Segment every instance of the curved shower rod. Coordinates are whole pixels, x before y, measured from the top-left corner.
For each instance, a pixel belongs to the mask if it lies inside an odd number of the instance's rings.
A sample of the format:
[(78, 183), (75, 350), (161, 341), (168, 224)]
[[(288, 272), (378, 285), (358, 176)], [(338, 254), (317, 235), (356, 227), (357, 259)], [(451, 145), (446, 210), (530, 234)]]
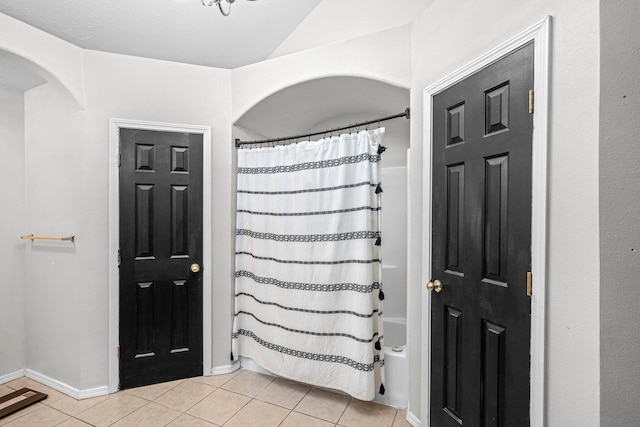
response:
[(410, 119), (410, 108), (406, 108), (404, 112), (382, 118), (371, 120), (337, 128), (330, 129), (322, 131), (299, 135), (284, 137), (251, 141), (243, 141), (239, 139), (235, 139), (235, 144), (236, 148), (240, 148), (243, 145), (247, 145), (271, 143), (307, 138), (313, 136), (328, 134), (339, 131), (356, 128), (397, 118), (405, 117), (406, 119)]

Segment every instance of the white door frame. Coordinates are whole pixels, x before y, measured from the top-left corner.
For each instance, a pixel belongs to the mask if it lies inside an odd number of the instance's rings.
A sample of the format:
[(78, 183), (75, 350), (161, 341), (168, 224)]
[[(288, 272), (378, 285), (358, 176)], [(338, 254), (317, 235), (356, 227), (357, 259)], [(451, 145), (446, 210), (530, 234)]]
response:
[[(432, 220), (431, 216), (432, 196), (431, 178), (432, 172), (432, 118), (433, 96), (526, 44), (534, 41), (534, 82), (535, 104), (533, 116), (532, 167), (532, 254), (533, 294), (531, 298), (531, 347), (530, 426), (535, 427), (544, 426), (545, 372), (545, 317), (546, 285), (547, 179), (548, 111), (550, 32), (551, 17), (546, 18), (473, 61), (425, 88), (423, 92), (424, 111), (423, 116), (423, 225), (422, 248), (423, 257), (422, 274), (422, 283), (427, 283), (431, 278), (431, 242)], [(430, 400), (430, 376), (431, 294), (423, 288), (422, 293), (422, 365), (421, 386), (422, 404), (421, 413), (422, 427), (430, 426), (429, 404)]]
[(119, 381), (119, 364), (117, 350), (119, 343), (119, 272), (117, 256), (119, 244), (119, 170), (117, 162), (118, 154), (120, 150), (119, 135), (121, 128), (199, 134), (203, 136), (203, 256), (202, 261), (203, 267), (203, 375), (210, 375), (212, 363), (212, 349), (211, 345), (212, 329), (212, 316), (211, 247), (212, 243), (211, 232), (211, 217), (212, 213), (211, 186), (212, 167), (211, 158), (212, 149), (211, 144), (211, 128), (207, 126), (176, 124), (110, 118), (109, 123), (109, 253), (109, 343), (108, 348), (109, 374), (109, 394), (118, 391)]

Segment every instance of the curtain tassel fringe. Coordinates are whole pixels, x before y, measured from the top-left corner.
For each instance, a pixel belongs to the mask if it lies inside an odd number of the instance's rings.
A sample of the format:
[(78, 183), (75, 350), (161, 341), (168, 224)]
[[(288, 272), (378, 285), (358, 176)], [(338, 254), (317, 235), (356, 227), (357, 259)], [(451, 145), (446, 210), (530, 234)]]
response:
[(229, 360), (233, 361), (234, 360), (234, 356), (233, 352), (230, 353), (230, 357), (231, 359)]
[(382, 300), (380, 301), (384, 300), (384, 294), (382, 290), (380, 290), (379, 295), (379, 300)]
[(379, 237), (376, 239), (375, 246), (381, 246), (381, 237)]
[(375, 349), (379, 351), (381, 350), (381, 346), (380, 341), (381, 340), (376, 341), (375, 345)]
[(385, 393), (385, 388), (383, 384), (380, 385), (379, 393), (380, 395), (384, 395)]
[(379, 155), (386, 151), (386, 147), (385, 147), (381, 145), (379, 145), (378, 148), (377, 152)]
[(383, 192), (382, 188), (380, 184), (378, 184), (375, 191), (375, 194), (378, 194)]

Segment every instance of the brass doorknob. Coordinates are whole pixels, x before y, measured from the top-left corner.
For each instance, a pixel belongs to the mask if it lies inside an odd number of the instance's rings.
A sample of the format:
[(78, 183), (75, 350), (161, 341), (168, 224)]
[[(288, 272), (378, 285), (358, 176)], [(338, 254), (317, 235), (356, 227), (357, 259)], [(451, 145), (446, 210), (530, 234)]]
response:
[(426, 286), (427, 290), (430, 291), (434, 291), (434, 290), (438, 293), (442, 291), (443, 287), (442, 282), (438, 280), (433, 280), (435, 281), (430, 281)]
[(190, 267), (191, 272), (194, 273), (198, 273), (200, 270), (200, 265), (197, 263), (193, 263)]

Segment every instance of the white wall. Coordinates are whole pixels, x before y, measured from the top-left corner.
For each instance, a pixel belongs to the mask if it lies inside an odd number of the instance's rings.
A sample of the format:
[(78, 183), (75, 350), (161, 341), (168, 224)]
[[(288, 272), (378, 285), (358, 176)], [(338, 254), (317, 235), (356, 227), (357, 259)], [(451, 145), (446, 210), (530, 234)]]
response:
[(0, 199), (2, 203), (0, 210), (0, 270), (2, 274), (0, 285), (0, 377), (23, 369), (25, 365), (24, 338), (24, 306), (25, 270), (24, 255), (26, 242), (19, 239), (19, 235), (27, 233), (24, 221), (24, 162), (25, 158), (24, 135), (24, 93), (0, 88), (0, 158), (4, 164), (0, 171)]
[[(599, 289), (598, 178), (599, 24), (597, 0), (534, 1), (490, 0), (477, 4), (435, 0), (414, 24), (412, 82), (412, 111), (411, 180), (413, 211), (419, 211), (422, 203), (421, 183), (423, 142), (422, 89), (547, 16), (552, 15), (551, 99), (549, 157), (547, 322), (547, 345), (546, 422), (548, 426), (599, 426)], [(420, 237), (425, 231), (416, 219), (412, 224), (410, 283), (414, 284), (409, 299), (415, 305), (409, 310), (419, 314), (419, 303), (424, 281), (420, 276), (421, 261)], [(419, 383), (411, 383), (411, 409), (415, 412), (420, 405)], [(419, 369), (418, 347), (413, 345), (411, 373)], [(419, 328), (413, 328), (410, 342), (419, 342)], [(414, 318), (411, 325), (419, 325), (419, 318)]]
[[(229, 165), (232, 150), (230, 116), (230, 72), (224, 70), (89, 51), (85, 51), (85, 82), (87, 97), (87, 116), (86, 123), (90, 145), (84, 148), (88, 156), (85, 166), (86, 173), (97, 174), (101, 179), (95, 181), (99, 191), (88, 185), (83, 198), (95, 207), (92, 213), (99, 220), (96, 225), (86, 230), (96, 242), (95, 251), (101, 253), (104, 258), (87, 260), (93, 264), (93, 269), (104, 269), (107, 246), (107, 160), (108, 156), (107, 131), (108, 118), (115, 117), (127, 119), (212, 126), (212, 159), (203, 159), (212, 163), (212, 239), (213, 245), (212, 260), (205, 260), (204, 268), (211, 268), (213, 287), (213, 301), (218, 301), (220, 292), (226, 292), (233, 270), (232, 265), (230, 183)], [(219, 308), (214, 302), (213, 315), (213, 366), (227, 365), (230, 348), (229, 332), (216, 327), (223, 322), (218, 316), (225, 316), (225, 307)], [(104, 344), (102, 332), (106, 333), (106, 317), (96, 315), (93, 330), (100, 331), (99, 338)], [(102, 361), (96, 359), (101, 355), (105, 358), (107, 353), (98, 348), (97, 342), (95, 359), (90, 359), (95, 370), (104, 369)], [(100, 285), (88, 299), (105, 296), (106, 286)]]
[[(599, 153), (600, 25), (598, 0), (535, 1), (489, 0), (480, 4), (433, 0), (413, 24), (281, 57), (230, 72), (86, 51), (82, 52), (87, 111), (73, 110), (71, 98), (55, 85), (39, 88), (27, 95), (26, 174), (26, 228), (33, 232), (76, 233), (79, 242), (72, 247), (35, 247), (27, 252), (27, 301), (39, 310), (28, 310), (28, 365), (82, 390), (107, 384), (107, 307), (108, 211), (107, 121), (109, 117), (210, 125), (213, 129), (213, 181), (214, 365), (228, 365), (228, 334), (231, 317), (230, 297), (233, 269), (233, 166), (235, 151), (231, 143), (230, 124), (260, 100), (285, 87), (314, 78), (343, 75), (367, 77), (411, 88), (411, 211), (419, 212), (422, 205), (422, 89), (547, 15), (553, 16), (549, 166), (549, 193), (547, 367), (547, 426), (594, 426), (599, 424), (600, 408), (600, 289), (599, 250), (609, 249), (610, 238), (601, 249), (599, 239), (598, 173)], [(412, 378), (420, 378), (420, 294), (423, 288), (421, 272), (421, 216), (412, 214), (410, 290)], [(21, 26), (16, 44), (36, 51), (38, 37)], [(418, 380), (411, 383), (410, 402), (413, 413), (418, 414), (422, 397)], [(607, 376), (603, 387), (613, 387), (615, 377)], [(75, 69), (68, 74), (71, 80), (78, 78)]]
[(600, 133), (601, 140), (600, 153), (600, 281), (600, 322), (601, 426), (640, 426), (640, 412), (637, 407), (640, 394), (640, 335), (637, 330), (640, 323), (640, 185), (640, 27), (640, 2), (633, 0), (600, 3), (601, 34)]
[(233, 118), (234, 122), (253, 106), (266, 97), (295, 84), (323, 77), (344, 76), (362, 77), (381, 81), (395, 86), (407, 88), (410, 80), (410, 44), (411, 28), (407, 25), (365, 36), (328, 46), (319, 47), (295, 54), (281, 57), (232, 70)]
[[(213, 261), (204, 261), (213, 274), (213, 300), (228, 289), (231, 275), (230, 216), (230, 80), (228, 71), (89, 51), (84, 51), (84, 71), (87, 109), (79, 112), (61, 87), (51, 84), (35, 89), (28, 94), (26, 104), (27, 128), (27, 219), (29, 228), (42, 233), (66, 235), (72, 233), (77, 236), (75, 244), (34, 244), (28, 254), (27, 305), (30, 316), (27, 322), (28, 341), (27, 350), (29, 368), (82, 391), (108, 384), (108, 258), (108, 235), (109, 169), (108, 118), (114, 118), (212, 126), (213, 146), (213, 169)], [(229, 332), (214, 327), (213, 364), (228, 365)], [(217, 303), (214, 309), (214, 325), (221, 324), (217, 317), (225, 314), (225, 309), (217, 310)]]
[(40, 74), (45, 80), (50, 81), (56, 80), (71, 93), (77, 104), (82, 107), (84, 103), (84, 96), (82, 58), (82, 49), (47, 33), (36, 29), (24, 23), (6, 15), (0, 13), (0, 50), (16, 55), (23, 61), (30, 64), (36, 73)]
[(91, 219), (86, 213), (81, 191), (85, 177), (81, 175), (82, 159), (81, 145), (84, 141), (84, 129), (80, 122), (76, 104), (67, 91), (57, 84), (53, 83), (40, 86), (25, 93), (25, 197), (26, 201), (25, 228), (36, 235), (53, 236), (66, 236), (73, 234), (80, 236), (76, 243), (35, 241), (27, 244), (25, 277), (26, 367), (74, 386), (79, 386), (81, 376), (82, 356), (86, 348), (82, 341), (81, 328), (84, 321), (82, 314), (84, 286), (93, 286), (95, 279), (85, 283), (81, 255), (91, 243), (80, 231), (80, 224)]

